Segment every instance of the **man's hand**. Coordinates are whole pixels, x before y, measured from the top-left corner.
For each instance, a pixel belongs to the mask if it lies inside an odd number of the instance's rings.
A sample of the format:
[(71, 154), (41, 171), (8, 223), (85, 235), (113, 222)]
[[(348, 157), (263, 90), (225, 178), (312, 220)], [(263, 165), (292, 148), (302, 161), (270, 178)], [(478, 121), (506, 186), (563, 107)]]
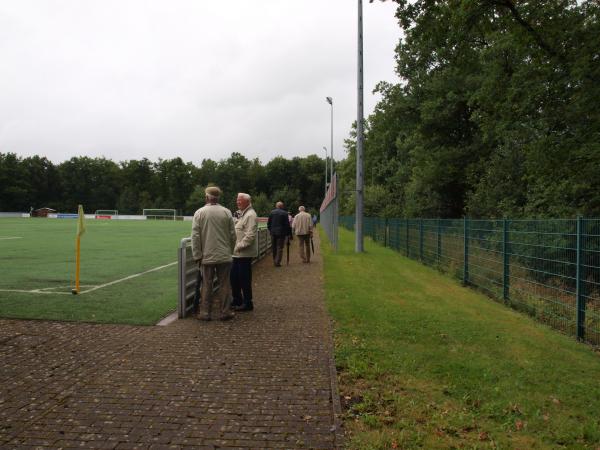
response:
[(234, 252), (238, 252), (243, 248), (240, 244), (236, 244), (234, 248)]

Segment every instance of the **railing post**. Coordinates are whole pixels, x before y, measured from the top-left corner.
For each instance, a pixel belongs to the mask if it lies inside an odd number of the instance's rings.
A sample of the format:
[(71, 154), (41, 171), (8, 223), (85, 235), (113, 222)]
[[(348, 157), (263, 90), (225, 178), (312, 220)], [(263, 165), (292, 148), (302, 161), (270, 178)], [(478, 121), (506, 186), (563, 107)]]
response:
[(185, 318), (185, 285), (186, 281), (185, 276), (186, 269), (185, 264), (185, 249), (182, 241), (178, 250), (178, 305), (177, 310), (179, 319)]
[(585, 321), (586, 305), (582, 283), (584, 274), (582, 273), (583, 269), (582, 262), (582, 249), (583, 241), (582, 237), (583, 229), (583, 220), (582, 216), (577, 216), (577, 229), (576, 252), (576, 304), (577, 318), (576, 316), (577, 324), (577, 338), (580, 340), (584, 340), (585, 336)]
[(503, 221), (503, 245), (502, 249), (503, 259), (503, 299), (506, 304), (509, 298), (509, 287), (510, 289), (509, 280), (509, 221), (505, 218)]
[(468, 243), (468, 238), (469, 230), (468, 223), (468, 219), (465, 215), (464, 220), (464, 263), (463, 278), (463, 282), (465, 285), (469, 283), (469, 277), (468, 256), (469, 252)]
[(384, 246), (387, 247), (389, 246), (389, 227), (388, 218), (385, 218), (384, 227)]
[(437, 222), (437, 262), (438, 268), (440, 265), (442, 248), (441, 245), (442, 241), (441, 240), (441, 219), (438, 219)]
[(422, 263), (423, 261), (423, 242), (424, 238), (423, 233), (423, 218), (419, 219), (419, 258)]
[(406, 219), (406, 256), (409, 257), (410, 257), (409, 246), (409, 219)]

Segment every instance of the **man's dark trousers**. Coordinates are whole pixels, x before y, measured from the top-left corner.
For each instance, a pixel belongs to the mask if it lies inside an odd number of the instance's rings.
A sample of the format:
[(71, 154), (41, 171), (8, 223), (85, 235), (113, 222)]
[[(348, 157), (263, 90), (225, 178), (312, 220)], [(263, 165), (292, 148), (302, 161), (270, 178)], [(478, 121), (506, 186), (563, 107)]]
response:
[(286, 240), (286, 236), (278, 236), (272, 235), (271, 238), (273, 257), (274, 264), (277, 266), (281, 265), (281, 262), (283, 254), (283, 250)]
[(232, 306), (240, 306), (253, 308), (252, 295), (252, 257), (234, 257), (230, 277), (233, 301), (232, 302)]

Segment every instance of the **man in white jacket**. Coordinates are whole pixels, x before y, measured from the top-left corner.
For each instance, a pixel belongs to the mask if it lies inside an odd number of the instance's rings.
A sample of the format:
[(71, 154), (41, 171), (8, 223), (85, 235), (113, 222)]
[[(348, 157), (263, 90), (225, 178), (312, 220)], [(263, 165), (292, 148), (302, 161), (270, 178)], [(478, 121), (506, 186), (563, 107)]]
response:
[(235, 311), (250, 311), (254, 309), (252, 293), (252, 259), (257, 256), (258, 250), (258, 245), (256, 237), (257, 233), (257, 215), (251, 204), (251, 196), (245, 193), (238, 193), (236, 202), (238, 207), (237, 215), (238, 219), (235, 223), (236, 243), (233, 255), (233, 263), (230, 277), (232, 289), (232, 305)]

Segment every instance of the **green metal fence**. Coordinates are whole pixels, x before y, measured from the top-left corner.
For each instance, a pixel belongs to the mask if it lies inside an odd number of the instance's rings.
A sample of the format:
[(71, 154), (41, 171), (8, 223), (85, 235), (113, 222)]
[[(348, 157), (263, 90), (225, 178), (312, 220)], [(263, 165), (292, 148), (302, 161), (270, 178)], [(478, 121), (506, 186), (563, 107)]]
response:
[[(465, 284), (474, 286), (488, 293), (491, 297), (577, 338), (595, 345), (600, 345), (600, 219), (512, 220), (438, 219), (398, 219), (364, 218), (364, 233), (375, 241), (427, 265), (433, 266), (462, 280)], [(352, 231), (354, 224), (354, 216), (341, 216), (338, 223)]]

